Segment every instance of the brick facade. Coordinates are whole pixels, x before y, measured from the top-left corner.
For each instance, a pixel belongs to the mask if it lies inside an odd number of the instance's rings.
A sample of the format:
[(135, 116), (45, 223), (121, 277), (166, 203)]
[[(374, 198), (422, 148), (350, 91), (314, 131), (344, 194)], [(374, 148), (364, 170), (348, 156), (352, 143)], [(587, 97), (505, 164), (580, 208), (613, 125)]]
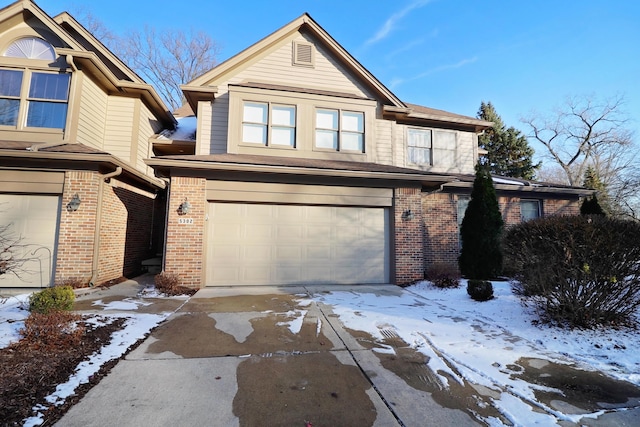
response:
[(580, 212), (580, 200), (569, 200), (549, 199), (543, 201), (543, 208), (545, 216), (557, 215), (578, 215)]
[[(423, 243), (424, 235), (424, 227), (421, 202), (421, 188), (397, 188), (394, 192), (395, 266), (395, 283), (401, 285), (408, 284), (424, 278), (424, 247)], [(403, 213), (410, 211), (413, 216), (411, 219), (403, 218)]]
[(459, 196), (452, 194), (437, 192), (439, 193), (424, 193), (422, 197), (423, 218), (425, 231), (424, 244), (425, 264), (423, 270), (436, 263), (450, 264), (457, 267), (457, 261), (459, 254), (459, 239), (457, 209), (457, 201)]
[[(166, 236), (166, 247), (164, 263), (164, 272), (178, 274), (183, 285), (197, 288), (203, 286), (204, 280), (203, 276), (205, 219), (207, 212), (207, 203), (205, 193), (205, 178), (171, 177), (170, 192)], [(178, 210), (181, 203), (187, 200), (191, 206), (190, 213), (183, 215), (179, 215)]]
[[(101, 182), (103, 175), (94, 171), (66, 171), (64, 189), (62, 197), (58, 243), (57, 248), (55, 281), (59, 282), (70, 279), (76, 279), (86, 283), (93, 278), (94, 286), (121, 277), (132, 277), (140, 273), (142, 260), (151, 256), (150, 245), (153, 211), (153, 194), (147, 193), (113, 179), (111, 184)], [(66, 207), (68, 202), (77, 193), (82, 203), (76, 212), (69, 212)], [(94, 264), (94, 255), (98, 261)]]

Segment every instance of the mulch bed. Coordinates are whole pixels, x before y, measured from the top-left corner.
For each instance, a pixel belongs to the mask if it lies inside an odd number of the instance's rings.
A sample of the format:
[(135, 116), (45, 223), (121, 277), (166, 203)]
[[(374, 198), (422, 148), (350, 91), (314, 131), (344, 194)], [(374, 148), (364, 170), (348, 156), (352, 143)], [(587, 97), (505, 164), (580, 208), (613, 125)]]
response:
[(44, 422), (40, 425), (45, 426), (53, 425), (58, 420), (115, 366), (118, 360), (114, 360), (102, 366), (100, 370), (90, 378), (88, 383), (80, 385), (70, 397), (61, 406), (53, 406), (44, 399), (56, 390), (57, 385), (64, 383), (73, 375), (79, 363), (88, 359), (91, 355), (110, 342), (113, 333), (121, 329), (126, 319), (117, 319), (109, 324), (97, 327), (85, 323), (85, 330), (79, 345), (63, 348), (58, 347), (46, 348), (35, 346), (24, 339), (0, 350), (0, 426), (22, 426), (25, 419), (35, 415), (34, 407), (41, 405), (48, 409), (39, 411), (44, 413)]

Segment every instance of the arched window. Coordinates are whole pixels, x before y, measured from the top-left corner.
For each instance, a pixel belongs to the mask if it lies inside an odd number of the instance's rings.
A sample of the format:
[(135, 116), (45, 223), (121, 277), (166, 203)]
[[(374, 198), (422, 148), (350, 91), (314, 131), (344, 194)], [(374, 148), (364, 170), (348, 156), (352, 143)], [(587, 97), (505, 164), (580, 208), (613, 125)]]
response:
[(55, 60), (55, 52), (52, 45), (42, 39), (34, 37), (24, 37), (13, 42), (5, 51), (4, 56), (9, 57), (43, 60)]
[[(12, 127), (16, 129), (31, 128), (43, 128), (64, 129), (66, 124), (71, 74), (60, 70), (44, 69), (36, 64), (32, 69), (30, 65), (25, 68), (7, 67), (0, 68), (0, 127)], [(56, 55), (52, 45), (41, 39), (34, 37), (25, 37), (14, 41), (5, 51), (3, 56), (23, 59), (55, 61)]]

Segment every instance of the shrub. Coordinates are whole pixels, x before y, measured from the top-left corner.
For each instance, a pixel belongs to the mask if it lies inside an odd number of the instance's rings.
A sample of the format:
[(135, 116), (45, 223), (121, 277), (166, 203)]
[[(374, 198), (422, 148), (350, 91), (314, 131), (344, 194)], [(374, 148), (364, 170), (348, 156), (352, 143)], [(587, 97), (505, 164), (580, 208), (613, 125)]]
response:
[(477, 301), (485, 301), (489, 300), (493, 298), (493, 287), (490, 281), (472, 279), (468, 281), (467, 288), (467, 292), (471, 298)]
[(74, 277), (69, 277), (71, 278), (67, 278), (56, 281), (55, 286), (69, 286), (74, 289), (78, 289), (88, 287), (88, 281), (80, 278)]
[(35, 347), (41, 349), (50, 349), (54, 348), (67, 349), (77, 346), (80, 342), (84, 333), (84, 327), (80, 324), (81, 316), (73, 313), (62, 311), (51, 311), (45, 314), (37, 312), (32, 312), (26, 320), (24, 326), (19, 332), (23, 337), (21, 343), (29, 347)]
[(39, 313), (46, 314), (52, 311), (67, 311), (72, 309), (75, 297), (73, 290), (71, 286), (54, 286), (32, 294), (29, 299), (29, 311)]
[(157, 290), (165, 294), (173, 296), (178, 295), (193, 295), (197, 290), (190, 288), (181, 285), (181, 281), (179, 275), (171, 273), (162, 272), (154, 276), (155, 285)]
[(489, 279), (501, 275), (503, 258), (500, 245), (500, 238), (504, 222), (500, 212), (492, 179), (488, 167), (479, 163), (476, 167), (476, 174), (470, 200), (461, 225), (461, 233), (462, 247), (459, 259), (459, 267), (462, 275), (469, 279)]
[(457, 288), (460, 284), (460, 275), (456, 266), (445, 263), (435, 263), (426, 271), (425, 278), (434, 284), (433, 285), (439, 288)]
[(588, 327), (592, 325), (627, 321), (640, 304), (640, 223), (601, 216), (585, 216), (557, 217), (542, 218), (511, 227), (504, 236), (503, 244), (506, 262), (513, 272), (517, 285), (515, 290), (525, 296), (530, 296), (543, 315), (543, 319), (575, 327)]
[(585, 198), (580, 208), (581, 215), (606, 215), (604, 211), (599, 203), (595, 194), (590, 198)]

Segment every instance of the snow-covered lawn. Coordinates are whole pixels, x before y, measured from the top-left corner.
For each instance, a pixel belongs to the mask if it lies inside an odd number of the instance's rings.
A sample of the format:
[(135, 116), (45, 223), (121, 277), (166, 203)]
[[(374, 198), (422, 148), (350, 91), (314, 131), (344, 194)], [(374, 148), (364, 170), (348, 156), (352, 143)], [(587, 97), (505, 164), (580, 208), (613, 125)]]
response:
[[(523, 306), (519, 298), (512, 293), (508, 282), (493, 282), (495, 299), (485, 302), (475, 302), (467, 294), (464, 279), (458, 289), (439, 289), (426, 282), (409, 287), (400, 296), (380, 295), (373, 293), (337, 292), (315, 295), (315, 300), (332, 306), (333, 311), (348, 328), (364, 331), (381, 340), (386, 337), (381, 332), (392, 330), (415, 349), (429, 357), (429, 364), (433, 371), (447, 373), (450, 377), (441, 375), (440, 380), (444, 385), (453, 378), (484, 386), (501, 393), (501, 398), (493, 402), (500, 412), (517, 425), (554, 425), (559, 420), (578, 421), (582, 416), (562, 413), (537, 401), (533, 391), (543, 389), (518, 377), (512, 369), (521, 358), (541, 359), (560, 364), (574, 364), (582, 370), (599, 370), (612, 377), (640, 385), (640, 331), (627, 329), (615, 330), (610, 329), (573, 331), (534, 325), (535, 315)], [(546, 413), (533, 411), (531, 407), (543, 407)]]

